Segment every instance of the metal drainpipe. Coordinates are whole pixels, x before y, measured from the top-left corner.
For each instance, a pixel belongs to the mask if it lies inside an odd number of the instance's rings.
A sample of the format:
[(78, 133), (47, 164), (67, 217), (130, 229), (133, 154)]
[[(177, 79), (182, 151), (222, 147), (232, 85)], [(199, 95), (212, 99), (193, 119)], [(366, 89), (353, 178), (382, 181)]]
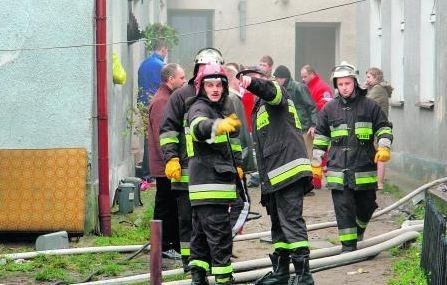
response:
[(109, 170), (108, 147), (108, 126), (107, 103), (107, 64), (106, 57), (107, 53), (106, 38), (106, 0), (96, 0), (96, 53), (97, 75), (97, 93), (98, 147), (98, 161), (99, 183), (99, 201), (100, 231), (105, 236), (111, 236), (111, 218), (110, 209), (109, 186)]

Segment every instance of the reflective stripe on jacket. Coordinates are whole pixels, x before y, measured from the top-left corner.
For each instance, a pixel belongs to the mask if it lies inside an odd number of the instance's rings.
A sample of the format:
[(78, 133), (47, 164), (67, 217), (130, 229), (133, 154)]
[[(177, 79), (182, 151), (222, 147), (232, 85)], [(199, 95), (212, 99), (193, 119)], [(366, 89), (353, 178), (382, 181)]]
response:
[(356, 190), (377, 189), (377, 180), (376, 165), (374, 162), (375, 153), (374, 142), (374, 138), (386, 140), (391, 144), (393, 138), (392, 131), (392, 124), (387, 120), (386, 116), (379, 106), (372, 100), (364, 96), (364, 90), (357, 88), (355, 97), (350, 99), (345, 99), (340, 96), (329, 102), (326, 105), (318, 114), (318, 120), (315, 137), (313, 142), (315, 150), (324, 151), (329, 150), (328, 154), (327, 171), (326, 176), (328, 188), (343, 190), (345, 186)]
[(293, 102), (289, 98), (286, 90), (278, 85), (277, 83), (262, 79), (252, 78), (252, 82), (247, 89), (258, 97), (253, 111), (252, 118), (253, 127), (254, 131), (253, 135), (256, 148), (256, 152), (259, 172), (261, 180), (261, 189), (263, 194), (268, 194), (283, 188), (288, 185), (302, 178), (306, 177), (309, 181), (312, 176), (311, 168), (301, 130), (301, 123)]
[(171, 188), (174, 190), (188, 190), (188, 183), (189, 179), (188, 174), (188, 158), (186, 150), (186, 145), (188, 141), (188, 137), (185, 134), (186, 112), (187, 112), (186, 103), (187, 99), (195, 96), (195, 88), (190, 84), (186, 84), (172, 93), (166, 106), (164, 112), (164, 117), (160, 129), (160, 144), (163, 154), (163, 158), (166, 164), (171, 159), (175, 157), (179, 157), (182, 170), (180, 181), (171, 180)]
[(203, 97), (199, 97), (192, 105), (188, 113), (188, 131), (192, 142), (188, 144), (189, 164), (189, 196), (192, 206), (208, 204), (227, 204), (235, 200), (237, 196), (236, 191), (236, 177), (237, 173), (233, 161), (234, 156), (236, 165), (241, 166), (241, 147), (237, 132), (232, 133), (228, 136), (225, 134), (214, 136), (214, 131), (213, 126), (217, 119), (221, 119), (230, 114), (234, 113), (234, 108), (228, 97), (224, 97), (222, 104), (211, 103)]

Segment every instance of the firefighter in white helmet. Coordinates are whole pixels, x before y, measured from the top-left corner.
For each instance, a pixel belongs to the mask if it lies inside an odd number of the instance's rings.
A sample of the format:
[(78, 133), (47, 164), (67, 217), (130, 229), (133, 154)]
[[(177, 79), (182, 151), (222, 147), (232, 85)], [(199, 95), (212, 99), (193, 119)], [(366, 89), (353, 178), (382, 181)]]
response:
[[(367, 91), (360, 88), (355, 67), (347, 62), (343, 62), (339, 65), (334, 67), (332, 77), (334, 87), (338, 90), (339, 96), (328, 102), (318, 114), (317, 126), (313, 143), (313, 158), (311, 163), (314, 176), (322, 177), (321, 157), (328, 151), (328, 157), (326, 179), (327, 183), (326, 188), (331, 189), (341, 245), (343, 252), (353, 251), (357, 249), (357, 241), (362, 239), (365, 229), (377, 206), (376, 201), (377, 179), (377, 168), (376, 164), (379, 160), (384, 162), (390, 160), (390, 149), (393, 137), (391, 124), (378, 104), (365, 96)], [(374, 145), (375, 136), (378, 142), (378, 148), (376, 152)]]

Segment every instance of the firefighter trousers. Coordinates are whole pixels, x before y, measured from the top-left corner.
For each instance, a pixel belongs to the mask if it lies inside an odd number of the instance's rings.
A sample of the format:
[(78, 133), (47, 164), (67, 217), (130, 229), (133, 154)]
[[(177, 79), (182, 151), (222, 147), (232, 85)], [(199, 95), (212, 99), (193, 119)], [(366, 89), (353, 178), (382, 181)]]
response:
[(192, 229), (192, 215), (191, 204), (189, 198), (189, 192), (186, 190), (174, 190), (177, 194), (177, 202), (178, 214), (179, 228), (180, 248), (180, 252), (182, 256), (182, 260), (186, 262), (189, 258), (190, 254), (190, 244)]
[(303, 199), (305, 188), (304, 181), (299, 180), (277, 191), (267, 195), (266, 207), (271, 219), (271, 230), (273, 246), (276, 252), (285, 251), (296, 251), (302, 248), (309, 248), (306, 224), (302, 216), (303, 208)]
[(344, 190), (332, 190), (332, 198), (335, 211), (339, 234), (339, 238), (342, 244), (343, 251), (349, 251), (356, 250), (357, 240), (362, 239), (364, 231), (374, 212), (377, 208), (376, 197), (376, 191), (372, 189), (370, 190), (355, 190), (345, 186)]
[(192, 222), (191, 251), (190, 263), (189, 264), (191, 268), (200, 268), (210, 272), (214, 275), (231, 275), (232, 269), (230, 258), (232, 253), (232, 231), (230, 223), (230, 218), (227, 205), (201, 205), (192, 207)]

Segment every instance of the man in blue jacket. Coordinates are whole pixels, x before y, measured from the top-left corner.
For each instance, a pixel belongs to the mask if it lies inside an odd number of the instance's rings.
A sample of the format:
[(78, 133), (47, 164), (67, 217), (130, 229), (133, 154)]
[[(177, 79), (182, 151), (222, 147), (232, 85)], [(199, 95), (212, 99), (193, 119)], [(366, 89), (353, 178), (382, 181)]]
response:
[[(158, 89), (161, 82), (161, 70), (165, 64), (165, 59), (168, 54), (168, 44), (164, 41), (157, 41), (154, 46), (154, 50), (149, 57), (146, 58), (141, 64), (138, 71), (138, 95), (137, 102), (144, 105), (147, 109), (152, 98)], [(147, 134), (145, 134), (143, 159), (142, 166), (142, 176), (145, 180), (150, 178), (149, 159), (149, 155), (147, 139)]]

